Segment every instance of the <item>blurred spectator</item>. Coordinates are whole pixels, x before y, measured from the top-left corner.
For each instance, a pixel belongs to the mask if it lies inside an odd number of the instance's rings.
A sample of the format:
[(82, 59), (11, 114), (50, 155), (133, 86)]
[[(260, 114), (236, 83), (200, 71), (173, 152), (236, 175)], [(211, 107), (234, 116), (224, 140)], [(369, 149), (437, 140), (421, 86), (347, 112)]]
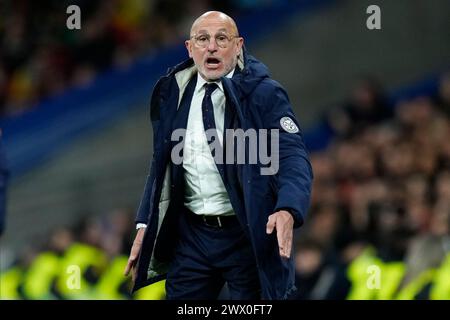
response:
[(323, 246), (313, 240), (304, 239), (297, 241), (296, 246), (295, 262), (296, 272), (296, 281), (297, 291), (289, 298), (293, 300), (310, 300), (333, 299), (344, 299), (350, 285), (345, 276), (345, 272), (342, 265), (337, 261), (333, 261), (332, 257), (326, 255)]
[(102, 229), (100, 220), (93, 214), (88, 214), (83, 218), (82, 218), (78, 224), (74, 229), (74, 233), (76, 238), (76, 241), (87, 244), (94, 247), (100, 248), (102, 241)]
[(335, 133), (340, 137), (351, 137), (360, 133), (368, 127), (391, 117), (392, 113), (391, 109), (385, 97), (383, 89), (377, 80), (370, 76), (364, 76), (359, 79), (352, 92), (350, 101), (342, 107), (334, 109), (328, 116), (328, 122)]
[(439, 83), (439, 87), (437, 97), (435, 98), (436, 102), (437, 105), (442, 112), (449, 117), (450, 115), (450, 72), (446, 72), (441, 78)]
[(121, 254), (128, 255), (132, 245), (133, 240), (131, 236), (136, 225), (133, 223), (134, 217), (134, 211), (127, 209), (115, 209), (112, 213), (103, 223), (103, 230), (102, 232), (103, 236), (101, 242), (101, 246), (105, 251), (109, 257), (114, 257)]
[(47, 245), (47, 249), (59, 255), (63, 255), (65, 251), (74, 241), (74, 236), (71, 230), (65, 227), (60, 227), (51, 232), (50, 235), (49, 240)]
[[(405, 259), (406, 267), (406, 273), (399, 288), (400, 290), (408, 286), (414, 280), (428, 272), (439, 267), (443, 261), (446, 253), (441, 237), (430, 235), (418, 236), (413, 240), (407, 254)], [(424, 287), (412, 298), (420, 299), (427, 299), (429, 296), (430, 286), (428, 281)]]

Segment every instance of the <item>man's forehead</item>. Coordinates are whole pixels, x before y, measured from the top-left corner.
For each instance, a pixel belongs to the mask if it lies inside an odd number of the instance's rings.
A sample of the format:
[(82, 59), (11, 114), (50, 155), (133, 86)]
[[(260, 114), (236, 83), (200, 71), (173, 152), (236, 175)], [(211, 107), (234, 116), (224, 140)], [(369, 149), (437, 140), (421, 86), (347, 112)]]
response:
[(191, 33), (223, 32), (227, 32), (229, 33), (237, 31), (233, 23), (228, 18), (224, 18), (220, 16), (216, 16), (214, 17), (207, 17), (201, 18), (194, 22), (193, 27), (192, 25)]
[(230, 32), (230, 30), (226, 28), (221, 28), (217, 29), (213, 28), (203, 28), (199, 29), (194, 33), (199, 34), (214, 33), (225, 33)]

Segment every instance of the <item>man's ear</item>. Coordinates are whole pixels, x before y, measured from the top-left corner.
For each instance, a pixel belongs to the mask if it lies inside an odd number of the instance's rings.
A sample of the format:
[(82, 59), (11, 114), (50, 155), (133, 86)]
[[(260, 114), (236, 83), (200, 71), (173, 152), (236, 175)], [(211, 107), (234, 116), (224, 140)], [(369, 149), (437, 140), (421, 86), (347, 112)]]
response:
[(244, 43), (244, 39), (241, 37), (239, 37), (237, 44), (236, 51), (236, 55), (239, 56), (242, 51), (243, 43)]
[(190, 42), (190, 40), (186, 40), (185, 43), (186, 48), (188, 52), (190, 58), (192, 58), (192, 50)]

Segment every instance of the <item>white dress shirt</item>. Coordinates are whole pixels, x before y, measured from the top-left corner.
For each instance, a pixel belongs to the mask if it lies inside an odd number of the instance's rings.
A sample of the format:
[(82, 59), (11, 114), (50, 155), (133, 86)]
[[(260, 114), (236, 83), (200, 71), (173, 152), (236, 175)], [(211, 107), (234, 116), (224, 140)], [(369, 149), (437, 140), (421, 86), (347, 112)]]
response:
[[(197, 214), (214, 216), (217, 215), (233, 215), (234, 213), (225, 187), (210, 150), (205, 133), (202, 117), (202, 103), (205, 92), (204, 84), (207, 83), (198, 73), (197, 82), (190, 107), (186, 133), (186, 138), (183, 151), (183, 160), (184, 176), (186, 184), (185, 197), (185, 206), (191, 211)], [(218, 88), (212, 93), (211, 98), (213, 104), (216, 129), (220, 143), (222, 144), (224, 130), (225, 104), (226, 99), (224, 93), (221, 81), (216, 81)], [(231, 78), (234, 72), (234, 68), (226, 77)]]

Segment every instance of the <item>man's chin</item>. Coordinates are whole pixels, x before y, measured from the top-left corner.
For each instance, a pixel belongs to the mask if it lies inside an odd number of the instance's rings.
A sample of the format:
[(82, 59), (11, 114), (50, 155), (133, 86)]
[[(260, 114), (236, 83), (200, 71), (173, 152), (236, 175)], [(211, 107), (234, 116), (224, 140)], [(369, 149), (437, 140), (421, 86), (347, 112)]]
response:
[(219, 80), (223, 75), (224, 77), (224, 72), (222, 71), (215, 70), (213, 71), (204, 71), (203, 74), (204, 78), (208, 81), (214, 81)]

